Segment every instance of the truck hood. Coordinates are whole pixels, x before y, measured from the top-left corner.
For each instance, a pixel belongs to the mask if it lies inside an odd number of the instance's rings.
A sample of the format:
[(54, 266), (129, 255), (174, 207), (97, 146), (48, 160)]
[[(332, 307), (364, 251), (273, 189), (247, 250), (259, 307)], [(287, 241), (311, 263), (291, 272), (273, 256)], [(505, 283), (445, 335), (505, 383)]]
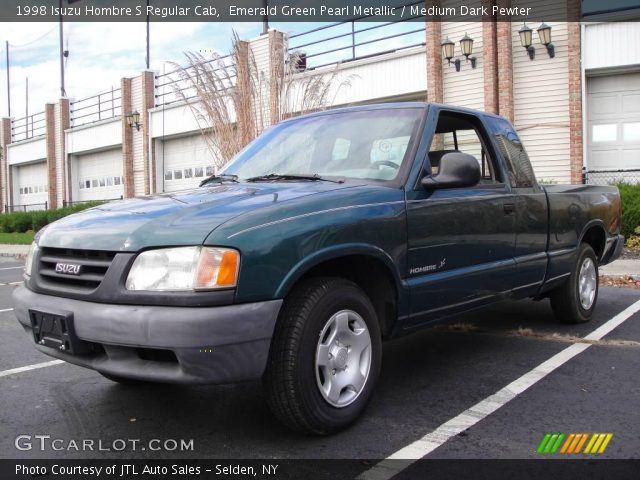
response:
[(252, 183), (224, 184), (176, 193), (145, 197), (109, 203), (68, 216), (49, 225), (38, 236), (38, 244), (45, 247), (119, 251), (137, 251), (147, 247), (201, 244), (210, 233), (221, 224), (246, 212), (312, 195), (322, 195), (332, 191), (355, 187), (357, 184), (337, 184), (317, 181), (313, 182)]

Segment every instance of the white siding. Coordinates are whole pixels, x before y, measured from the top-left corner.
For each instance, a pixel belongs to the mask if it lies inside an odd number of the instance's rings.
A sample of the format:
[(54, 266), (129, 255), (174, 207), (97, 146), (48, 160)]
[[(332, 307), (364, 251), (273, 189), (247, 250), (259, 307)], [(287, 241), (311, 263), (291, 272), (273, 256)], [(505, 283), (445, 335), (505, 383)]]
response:
[[(134, 185), (134, 194), (137, 196), (145, 194), (145, 186), (144, 151), (143, 130), (141, 127), (139, 131), (135, 128), (132, 128), (133, 136), (133, 163)], [(144, 111), (143, 104), (143, 76), (139, 76), (132, 79), (132, 108), (139, 112)], [(148, 120), (141, 117), (140, 122), (143, 123)]]
[(118, 118), (102, 122), (80, 127), (73, 128), (66, 131), (67, 138), (66, 143), (67, 154), (71, 154), (104, 148), (122, 144), (122, 121)]
[[(512, 23), (514, 99), (515, 126), (527, 150), (538, 179), (563, 183), (570, 183), (570, 140), (568, 51), (568, 32), (566, 23), (546, 21), (552, 28), (552, 42), (555, 47), (555, 58), (549, 58), (547, 51), (539, 42), (535, 30), (538, 25), (530, 25), (534, 30), (534, 46), (536, 50), (535, 60), (531, 61), (525, 49), (521, 46), (518, 31), (522, 24)], [(554, 4), (557, 9), (559, 4), (551, 2), (547, 9), (551, 9)]]
[(640, 65), (640, 22), (613, 22), (611, 23), (587, 24), (585, 28), (584, 49), (584, 69), (588, 70), (633, 67), (637, 69)]
[(8, 165), (16, 165), (27, 162), (31, 162), (39, 159), (46, 158), (46, 137), (39, 137), (39, 138), (22, 141), (17, 143), (9, 144), (7, 147)]
[[(443, 38), (449, 37), (455, 44), (455, 50), (456, 58), (461, 59), (461, 71), (457, 72), (453, 64), (449, 65), (443, 58), (443, 89), (444, 103), (482, 110), (484, 109), (484, 79), (482, 22), (447, 22), (442, 24), (442, 32)], [(477, 60), (477, 68), (472, 70), (471, 63), (467, 63), (461, 53), (459, 40), (466, 34), (474, 39), (473, 54)], [(477, 1), (463, 3), (471, 7), (481, 6), (481, 2)], [(450, 7), (450, 2), (445, 4)], [(460, 1), (454, 3), (459, 5)]]

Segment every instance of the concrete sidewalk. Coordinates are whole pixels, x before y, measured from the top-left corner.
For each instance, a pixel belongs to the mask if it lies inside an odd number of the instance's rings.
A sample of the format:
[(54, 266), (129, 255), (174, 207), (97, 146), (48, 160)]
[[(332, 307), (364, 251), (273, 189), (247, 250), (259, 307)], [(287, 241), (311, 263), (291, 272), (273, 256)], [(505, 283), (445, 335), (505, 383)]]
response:
[(615, 276), (630, 276), (640, 280), (640, 259), (619, 259), (610, 264), (600, 267), (600, 275)]
[(30, 245), (18, 245), (4, 244), (0, 244), (0, 257), (26, 257), (29, 251)]

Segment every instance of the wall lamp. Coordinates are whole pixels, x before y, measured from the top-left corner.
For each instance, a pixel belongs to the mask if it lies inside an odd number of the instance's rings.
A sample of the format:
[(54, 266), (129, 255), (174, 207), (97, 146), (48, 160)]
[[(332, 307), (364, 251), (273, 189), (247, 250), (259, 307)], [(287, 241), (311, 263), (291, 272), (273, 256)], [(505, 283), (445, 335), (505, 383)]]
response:
[[(555, 48), (551, 41), (551, 33), (552, 27), (543, 22), (538, 28), (537, 30), (541, 44), (546, 47), (550, 59), (555, 57)], [(518, 32), (519, 34), (522, 46), (527, 50), (530, 60), (534, 60), (535, 56), (535, 48), (533, 45), (533, 30), (525, 24)]]
[(141, 126), (140, 119), (140, 115), (138, 111), (137, 110), (133, 112), (128, 114), (125, 116), (127, 123), (130, 127), (135, 127), (137, 131), (139, 131)]
[[(476, 57), (472, 57), (474, 40), (465, 33), (464, 37), (460, 41), (460, 48), (462, 53), (465, 57), (467, 62), (470, 62), (473, 69), (476, 68), (477, 61)], [(441, 44), (443, 58), (447, 60), (450, 66), (455, 55), (455, 43), (447, 37)], [(458, 73), (461, 69), (461, 63), (460, 59), (456, 59), (453, 63)]]

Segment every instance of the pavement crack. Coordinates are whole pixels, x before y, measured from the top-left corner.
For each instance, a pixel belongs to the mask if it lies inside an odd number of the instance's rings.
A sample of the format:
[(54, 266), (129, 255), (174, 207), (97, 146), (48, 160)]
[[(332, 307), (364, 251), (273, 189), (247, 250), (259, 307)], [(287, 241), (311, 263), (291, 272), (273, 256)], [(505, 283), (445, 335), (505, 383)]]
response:
[(607, 339), (593, 340), (568, 334), (541, 332), (537, 332), (530, 328), (525, 328), (521, 327), (511, 330), (489, 329), (484, 329), (472, 324), (463, 323), (454, 324), (436, 327), (435, 330), (456, 333), (470, 333), (490, 335), (531, 338), (538, 340), (573, 344), (580, 343), (598, 346), (619, 347), (640, 347), (640, 342), (635, 340), (613, 339)]

